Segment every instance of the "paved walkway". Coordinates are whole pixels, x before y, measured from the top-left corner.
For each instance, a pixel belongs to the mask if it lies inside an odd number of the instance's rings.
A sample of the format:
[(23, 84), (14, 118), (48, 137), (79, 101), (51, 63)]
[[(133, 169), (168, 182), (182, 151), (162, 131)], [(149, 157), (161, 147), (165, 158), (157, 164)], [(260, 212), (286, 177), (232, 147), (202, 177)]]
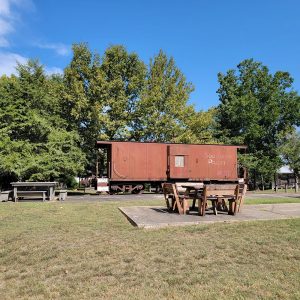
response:
[[(97, 201), (123, 201), (142, 200), (146, 200), (161, 199), (163, 204), (164, 200), (163, 194), (154, 194), (146, 193), (144, 194), (130, 194), (108, 195), (91, 195), (87, 194), (83, 195), (75, 195), (69, 194), (66, 201), (71, 202)], [(300, 194), (284, 193), (247, 193), (246, 195), (246, 199), (265, 198), (300, 198)]]
[(244, 221), (267, 220), (285, 219), (294, 218), (300, 218), (300, 203), (293, 203), (289, 204), (272, 204), (250, 205), (244, 205), (242, 211), (235, 216), (228, 215), (227, 213), (219, 213), (217, 216), (213, 215), (212, 211), (207, 212), (205, 217), (198, 216), (197, 212), (193, 211), (188, 215), (181, 215), (174, 213), (168, 213), (165, 207), (142, 206), (126, 207), (118, 207), (121, 211), (129, 220), (134, 225), (143, 228), (158, 228), (170, 226), (179, 226), (199, 224), (206, 224), (218, 222), (231, 222)]

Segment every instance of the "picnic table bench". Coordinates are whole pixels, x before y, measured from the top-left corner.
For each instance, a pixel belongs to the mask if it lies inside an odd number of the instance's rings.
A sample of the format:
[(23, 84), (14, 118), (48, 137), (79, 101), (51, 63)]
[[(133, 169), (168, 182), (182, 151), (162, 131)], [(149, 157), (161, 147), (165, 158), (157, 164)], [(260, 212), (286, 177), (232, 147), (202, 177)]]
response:
[(1, 191), (0, 194), (0, 201), (8, 201), (11, 196), (11, 195), (13, 191), (11, 190), (7, 190), (5, 191)]
[(28, 198), (41, 198), (43, 199), (43, 203), (46, 199), (46, 197), (47, 191), (43, 191), (37, 190), (31, 191), (25, 190), (27, 191), (18, 190), (15, 197), (15, 201), (18, 201), (19, 199)]

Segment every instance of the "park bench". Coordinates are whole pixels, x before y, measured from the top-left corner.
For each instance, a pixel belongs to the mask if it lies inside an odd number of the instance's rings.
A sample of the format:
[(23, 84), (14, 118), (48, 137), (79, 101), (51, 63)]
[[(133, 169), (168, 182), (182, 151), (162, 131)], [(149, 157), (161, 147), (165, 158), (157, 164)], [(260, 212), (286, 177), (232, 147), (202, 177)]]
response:
[(14, 191), (11, 190), (6, 190), (8, 191), (4, 191), (0, 192), (0, 199), (1, 203), (3, 201), (8, 201), (11, 196), (12, 196), (12, 192)]
[(38, 198), (36, 199), (42, 198), (44, 203), (45, 199), (46, 200), (47, 191), (39, 191), (35, 190), (33, 191), (25, 190), (27, 191), (19, 190), (18, 189), (15, 199), (16, 203), (19, 199), (30, 198), (28, 199), (34, 198)]

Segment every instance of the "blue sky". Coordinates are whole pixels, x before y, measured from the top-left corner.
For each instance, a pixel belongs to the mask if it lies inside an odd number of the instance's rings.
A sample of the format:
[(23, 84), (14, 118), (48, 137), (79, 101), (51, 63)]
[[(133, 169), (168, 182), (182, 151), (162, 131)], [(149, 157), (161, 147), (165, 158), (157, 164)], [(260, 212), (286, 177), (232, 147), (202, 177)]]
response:
[(15, 61), (25, 62), (27, 58), (39, 58), (48, 73), (59, 72), (69, 63), (72, 56), (71, 47), (72, 43), (87, 42), (91, 49), (102, 54), (109, 45), (122, 44), (130, 51), (135, 51), (146, 64), (161, 49), (174, 58), (178, 66), (194, 85), (195, 89), (191, 96), (190, 103), (194, 103), (197, 109), (206, 109), (219, 103), (216, 91), (218, 87), (217, 73), (233, 68), (245, 58), (253, 58), (264, 63), (273, 72), (280, 70), (288, 71), (294, 79), (294, 88), (300, 92), (300, 1), (294, 0), (260, 0), (245, 1), (231, 0), (224, 1), (218, 0), (203, 1), (189, 0), (104, 0), (59, 0), (0, 0), (0, 74), (14, 72)]

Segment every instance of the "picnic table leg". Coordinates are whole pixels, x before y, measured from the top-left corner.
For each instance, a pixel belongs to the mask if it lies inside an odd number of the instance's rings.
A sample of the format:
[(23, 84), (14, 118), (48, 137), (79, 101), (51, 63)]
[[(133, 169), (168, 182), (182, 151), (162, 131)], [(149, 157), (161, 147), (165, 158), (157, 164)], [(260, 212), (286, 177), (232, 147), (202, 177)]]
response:
[(183, 210), (183, 214), (185, 214), (189, 213), (189, 204), (188, 200), (190, 192), (190, 188), (188, 188), (185, 190), (184, 197), (182, 200)]
[(18, 201), (17, 196), (17, 187), (14, 187), (13, 196), (14, 201), (17, 202)]
[(196, 205), (196, 197), (194, 196), (191, 209), (194, 210)]
[(235, 201), (231, 199), (227, 200), (229, 201), (229, 207), (228, 214), (231, 215), (235, 215), (234, 209), (234, 205)]
[(212, 202), (212, 206), (214, 215), (217, 215), (217, 205), (218, 199), (213, 199), (211, 200)]
[(54, 196), (54, 188), (52, 187), (50, 187), (49, 192), (49, 199), (50, 201), (53, 200)]
[(238, 200), (234, 201), (234, 204), (233, 215), (236, 215), (238, 205), (237, 201)]
[(201, 199), (198, 199), (198, 213), (201, 217), (202, 215), (202, 203)]
[(168, 211), (169, 210), (171, 209), (170, 203), (170, 200), (168, 196), (166, 195), (165, 194), (165, 199)]
[(183, 202), (183, 214), (188, 214), (189, 212), (189, 206), (188, 199), (183, 199), (182, 204)]
[(207, 200), (206, 198), (202, 199), (204, 198), (200, 199), (202, 198), (198, 199), (198, 212), (200, 216), (205, 216), (205, 212)]

